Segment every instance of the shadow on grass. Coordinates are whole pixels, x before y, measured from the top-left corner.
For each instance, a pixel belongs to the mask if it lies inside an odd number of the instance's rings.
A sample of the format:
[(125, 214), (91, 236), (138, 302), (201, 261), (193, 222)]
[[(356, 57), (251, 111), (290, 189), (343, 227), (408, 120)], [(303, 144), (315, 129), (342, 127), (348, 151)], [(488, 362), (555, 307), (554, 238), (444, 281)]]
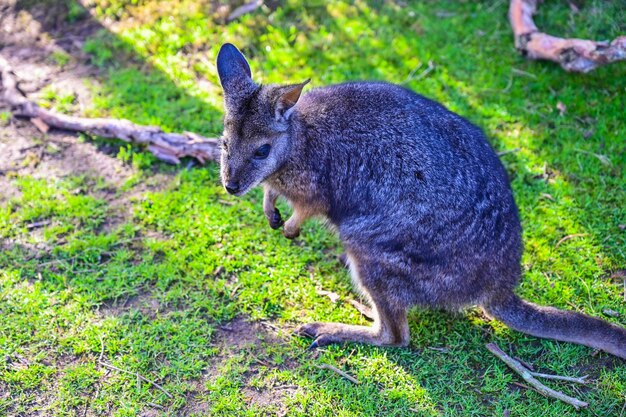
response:
[[(619, 87), (605, 81), (626, 76), (623, 67), (609, 67), (585, 77), (566, 74), (551, 64), (523, 62), (512, 49), (504, 8), (489, 2), (459, 5), (444, 1), (404, 7), (333, 4), (304, 10), (290, 4), (277, 11), (272, 27), (262, 15), (249, 16), (242, 25), (231, 25), (223, 37), (241, 40), (255, 70), (270, 81), (298, 80), (313, 75), (320, 85), (352, 79), (384, 79), (405, 85), (439, 101), (483, 127), (497, 150), (522, 149), (502, 157), (510, 174), (526, 230), (525, 282), (520, 292), (534, 301), (595, 312), (604, 307), (624, 311), (618, 301), (619, 289), (598, 279), (624, 262), (624, 236), (617, 231), (624, 214), (618, 186), (624, 183), (623, 151), (618, 138), (626, 133), (615, 110), (624, 99)], [(80, 317), (97, 321), (98, 307), (108, 302), (114, 314), (95, 325), (86, 325), (80, 334), (85, 340), (66, 338), (65, 355), (99, 354), (102, 334), (107, 334), (105, 354), (142, 373), (155, 373), (180, 395), (189, 391), (186, 383), (200, 377), (213, 352), (202, 347), (211, 343), (216, 323), (243, 314), (256, 319), (281, 319), (282, 323), (320, 320), (362, 321), (348, 308), (338, 308), (314, 293), (319, 284), (346, 295), (350, 281), (331, 255), (338, 243), (317, 225), (309, 225), (296, 247), (268, 231), (260, 213), (260, 192), (238, 202), (227, 198), (219, 186), (215, 166), (205, 170), (182, 171), (169, 190), (148, 194), (134, 204), (136, 216), (129, 226), (106, 236), (88, 233), (54, 250), (48, 258), (14, 267), (31, 284), (41, 280), (53, 297), (83, 297), (75, 311), (53, 311), (76, 326)], [(480, 414), (504, 413), (504, 409), (523, 406), (525, 415), (537, 415), (554, 404), (531, 393), (526, 397), (508, 386), (503, 367), (481, 349), (486, 341), (513, 344), (518, 355), (551, 365), (551, 371), (566, 371), (575, 364), (592, 364), (601, 360), (588, 357), (585, 348), (546, 342), (510, 332), (474, 313), (468, 320), (448, 314), (415, 310), (411, 314), (412, 348), (403, 350), (345, 346), (301, 357), (302, 342), (293, 342), (280, 354), (296, 356), (303, 364), (294, 373), (295, 382), (314, 391), (297, 397), (304, 406), (302, 412), (324, 413), (339, 410), (370, 415), (401, 415), (416, 407), (422, 415), (454, 414), (470, 408)], [(94, 62), (102, 66), (103, 98), (95, 100), (100, 110), (141, 123), (158, 124), (172, 130), (194, 130), (204, 134), (218, 133), (221, 111), (190, 94), (172, 81), (166, 57), (152, 56), (150, 47), (138, 53), (128, 40), (131, 34), (115, 35), (105, 29), (86, 46)], [(623, 366), (600, 371), (603, 384), (614, 387), (589, 393), (599, 414), (611, 415), (620, 397), (616, 392)], [(365, 383), (357, 388), (310, 367), (315, 360), (346, 363)], [(234, 413), (246, 407), (241, 393), (244, 370), (230, 372), (240, 383), (221, 382), (236, 401), (226, 406), (209, 392), (206, 400)], [(149, 387), (125, 388), (136, 410), (150, 400), (180, 410), (182, 403), (150, 395)], [(158, 301), (158, 315), (131, 300), (129, 308), (118, 309), (114, 302), (144, 291)], [(581, 245), (573, 241), (555, 248), (556, 241), (572, 233), (586, 233)], [(74, 230), (46, 231), (58, 240), (80, 231), (77, 225)], [(164, 29), (146, 28), (149, 35), (162, 36)], [(561, 100), (568, 110), (560, 116), (555, 106)], [(27, 252), (14, 258), (32, 261), (35, 254)], [(452, 354), (443, 354), (428, 347), (447, 347)], [(108, 399), (123, 385), (109, 385)], [(610, 166), (593, 154), (609, 155)], [(83, 18), (102, 30), (97, 19)], [(11, 264), (13, 255), (7, 254), (2, 264)], [(145, 230), (157, 232), (154, 237), (142, 236)], [(561, 416), (570, 412), (555, 406)]]

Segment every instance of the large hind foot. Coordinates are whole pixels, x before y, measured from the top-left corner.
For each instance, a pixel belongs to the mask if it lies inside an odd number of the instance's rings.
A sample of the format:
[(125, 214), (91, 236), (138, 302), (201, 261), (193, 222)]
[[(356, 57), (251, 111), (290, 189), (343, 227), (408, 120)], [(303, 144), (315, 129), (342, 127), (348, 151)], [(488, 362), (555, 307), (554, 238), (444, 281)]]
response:
[(407, 346), (409, 342), (408, 331), (395, 333), (388, 331), (384, 331), (377, 326), (370, 327), (364, 326), (350, 325), (338, 323), (313, 322), (300, 327), (297, 333), (314, 339), (311, 348), (325, 346), (334, 343), (354, 342), (368, 344), (378, 346)]

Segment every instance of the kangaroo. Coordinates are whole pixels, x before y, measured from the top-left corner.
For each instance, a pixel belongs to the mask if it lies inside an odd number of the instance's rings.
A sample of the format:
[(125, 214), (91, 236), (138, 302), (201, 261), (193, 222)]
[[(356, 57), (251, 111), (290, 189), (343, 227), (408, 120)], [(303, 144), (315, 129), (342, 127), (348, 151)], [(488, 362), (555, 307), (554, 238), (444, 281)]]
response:
[[(344, 342), (358, 342), (381, 346), (406, 346), (409, 342), (408, 309), (415, 306), (453, 311), (476, 305), (511, 328), (535, 336), (580, 344), (607, 352), (626, 360), (626, 329), (580, 313), (539, 306), (519, 298), (513, 291), (521, 276), (522, 238), (518, 212), (505, 170), (480, 128), (435, 102), (402, 87), (382, 82), (354, 82), (313, 89), (302, 95), (306, 82), (288, 85), (259, 85), (252, 80), (250, 66), (239, 50), (231, 44), (223, 44), (217, 56), (217, 68), (226, 103), (221, 158), (221, 178), (227, 192), (239, 197), (261, 183), (265, 189), (263, 211), (273, 229), (284, 227), (283, 234), (290, 239), (298, 235), (302, 223), (309, 217), (320, 216), (335, 228), (345, 249), (354, 285), (372, 304), (376, 317), (373, 327), (316, 322), (303, 325), (298, 332), (313, 339), (312, 347)], [(293, 206), (293, 214), (285, 223), (274, 202), (281, 195)]]

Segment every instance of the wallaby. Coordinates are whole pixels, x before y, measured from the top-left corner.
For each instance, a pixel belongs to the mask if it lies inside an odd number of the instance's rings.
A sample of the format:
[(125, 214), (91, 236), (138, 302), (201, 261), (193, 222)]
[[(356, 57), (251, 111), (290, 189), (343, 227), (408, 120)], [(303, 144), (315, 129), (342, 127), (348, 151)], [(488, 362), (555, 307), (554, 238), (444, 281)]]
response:
[(304, 83), (288, 85), (257, 85), (252, 79), (249, 64), (235, 45), (223, 44), (216, 60), (225, 100), (225, 113), (220, 176), (227, 192), (239, 197), (261, 183), (265, 187), (264, 211), (272, 228), (279, 228), (283, 222), (274, 202), (281, 195), (293, 206), (293, 214), (284, 225), (284, 236), (297, 237), (302, 222), (310, 216), (322, 216), (336, 229), (345, 249), (354, 283), (373, 306), (377, 317), (372, 327), (318, 322), (303, 325), (299, 332), (314, 339), (313, 347), (338, 342), (359, 342), (382, 346), (405, 346), (410, 342), (406, 311), (413, 306), (455, 310), (476, 304), (511, 328), (535, 336), (582, 344), (626, 359), (626, 329), (580, 313), (539, 306), (520, 299), (513, 291), (521, 275), (521, 226), (506, 171), (480, 129), (443, 106), (402, 87), (382, 82), (354, 82), (313, 89), (302, 96)]

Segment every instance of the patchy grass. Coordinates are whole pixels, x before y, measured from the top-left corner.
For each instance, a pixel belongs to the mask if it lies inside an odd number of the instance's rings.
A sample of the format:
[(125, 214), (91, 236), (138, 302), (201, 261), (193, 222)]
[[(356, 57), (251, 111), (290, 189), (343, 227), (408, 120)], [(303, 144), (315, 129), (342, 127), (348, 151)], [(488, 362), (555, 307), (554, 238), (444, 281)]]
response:
[[(289, 336), (297, 325), (314, 319), (367, 323), (346, 301), (352, 297), (348, 275), (336, 259), (341, 250), (337, 239), (316, 222), (307, 222), (300, 239), (292, 243), (268, 228), (262, 214), (260, 190), (238, 200), (225, 194), (219, 183), (217, 166), (189, 169), (166, 167), (134, 147), (121, 147), (118, 156), (137, 171), (123, 186), (113, 186), (106, 178), (74, 177), (39, 179), (23, 176), (10, 179), (20, 194), (0, 207), (0, 415), (134, 415), (445, 416), (471, 415), (554, 416), (618, 416), (626, 400), (626, 366), (624, 362), (579, 346), (540, 340), (511, 331), (473, 311), (456, 315), (415, 309), (411, 314), (412, 346), (403, 350), (351, 345), (306, 351), (307, 341)], [(607, 319), (624, 326), (626, 314), (620, 281), (610, 280), (626, 269), (625, 121), (624, 66), (612, 65), (585, 76), (567, 74), (552, 64), (528, 62), (514, 52), (504, 2), (430, 1), (413, 4), (315, 3), (305, 8), (293, 0), (271, 12), (266, 8), (223, 27), (209, 2), (176, 1), (165, 10), (154, 1), (97, 1), (92, 13), (111, 27), (86, 41), (85, 50), (102, 74), (89, 114), (107, 114), (174, 130), (189, 130), (208, 135), (220, 133), (222, 104), (214, 63), (217, 48), (227, 40), (240, 46), (250, 59), (255, 78), (263, 82), (295, 82), (311, 77), (315, 86), (353, 79), (382, 79), (403, 84), (441, 102), (484, 128), (497, 151), (520, 149), (503, 156), (522, 215), (526, 248), (521, 295), (533, 301), (599, 315), (608, 308), (621, 314)], [(581, 412), (513, 384), (519, 379), (483, 347), (490, 340), (545, 372), (591, 376), (592, 383), (582, 388), (551, 381), (549, 385), (589, 402), (590, 408)], [(565, 1), (542, 5), (538, 21), (547, 30), (609, 39), (625, 29), (619, 4), (589, 0), (584, 7), (602, 12), (571, 14)], [(172, 398), (148, 383), (97, 364), (100, 360), (158, 383)], [(43, 100), (70, 111), (74, 100), (52, 91)], [(329, 363), (357, 377), (359, 386), (315, 365)], [(115, 199), (125, 198), (128, 217), (111, 224), (120, 209)], [(141, 184), (161, 181), (159, 192), (137, 192)], [(344, 299), (336, 303), (316, 292), (321, 289), (337, 292)], [(88, 16), (73, 5), (71, 21)], [(581, 235), (556, 245), (565, 235)]]

